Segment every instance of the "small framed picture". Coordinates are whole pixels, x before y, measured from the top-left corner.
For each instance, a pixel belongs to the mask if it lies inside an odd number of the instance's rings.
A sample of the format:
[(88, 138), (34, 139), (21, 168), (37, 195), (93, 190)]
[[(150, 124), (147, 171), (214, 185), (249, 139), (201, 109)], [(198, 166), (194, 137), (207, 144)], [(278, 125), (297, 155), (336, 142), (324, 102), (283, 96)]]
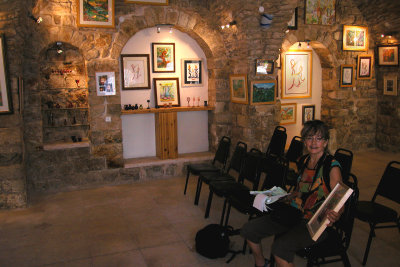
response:
[(153, 72), (156, 73), (174, 73), (175, 71), (175, 43), (152, 43), (152, 60)]
[(315, 118), (315, 105), (303, 105), (302, 108), (302, 124), (303, 124), (308, 121), (314, 120)]
[(273, 74), (274, 68), (274, 61), (272, 60), (257, 59), (256, 62), (256, 74)]
[(168, 0), (142, 0), (138, 1), (134, 0), (123, 0), (127, 3), (141, 4), (146, 5), (168, 5)]
[(203, 82), (202, 79), (203, 72), (202, 65), (202, 60), (198, 59), (182, 59), (182, 87), (197, 86), (201, 86)]
[(298, 13), (298, 8), (297, 6), (294, 10), (294, 12), (292, 16), (290, 21), (288, 23), (288, 29), (291, 30), (297, 30)]
[(294, 124), (296, 123), (296, 119), (297, 113), (296, 115), (297, 108), (297, 104), (295, 103), (283, 103), (285, 104), (281, 104), (280, 118), (280, 124), (283, 125), (290, 124)]
[(172, 106), (176, 107), (180, 106), (180, 98), (179, 83), (179, 79), (177, 78), (155, 78), (153, 79), (154, 83), (154, 90), (156, 103), (156, 107), (168, 106)]
[(378, 46), (378, 65), (383, 66), (398, 66), (399, 64), (399, 59), (398, 55), (399, 47), (395, 45), (388, 45), (384, 46)]
[(341, 66), (341, 72), (340, 87), (353, 87), (355, 78), (354, 77), (354, 65), (348, 65), (344, 64), (342, 65)]
[(122, 84), (122, 90), (150, 89), (151, 85), (150, 80), (149, 54), (122, 54), (121, 57)]
[(368, 49), (368, 32), (367, 27), (359, 26), (344, 25), (343, 32), (343, 50), (346, 51), (367, 51)]
[(115, 17), (114, 0), (77, 0), (77, 25), (80, 27), (94, 27), (115, 28)]
[(335, 22), (335, 11), (336, 1), (334, 0), (326, 0), (322, 1), (318, 0), (308, 0), (304, 2), (306, 3), (305, 10), (305, 22), (306, 24), (329, 25), (333, 25)]
[(0, 34), (0, 115), (3, 114), (11, 114), (13, 113), (13, 109), (12, 100), (9, 82), (8, 77), (8, 71), (6, 57), (5, 41), (5, 37), (4, 34)]
[(253, 105), (270, 104), (274, 104), (276, 100), (275, 96), (276, 86), (276, 80), (263, 80), (259, 81), (251, 81), (250, 104)]
[(97, 95), (100, 96), (116, 95), (115, 80), (115, 73), (113, 72), (96, 72), (96, 83)]
[(232, 74), (234, 75), (230, 75), (230, 94), (231, 102), (234, 103), (244, 104), (248, 104), (248, 92), (247, 79), (247, 75), (245, 74)]
[(357, 75), (357, 79), (371, 79), (372, 77), (372, 56), (370, 55), (360, 55), (358, 56)]
[(397, 75), (393, 74), (388, 74), (384, 76), (384, 95), (388, 95), (397, 96), (397, 90), (398, 92), (397, 83)]

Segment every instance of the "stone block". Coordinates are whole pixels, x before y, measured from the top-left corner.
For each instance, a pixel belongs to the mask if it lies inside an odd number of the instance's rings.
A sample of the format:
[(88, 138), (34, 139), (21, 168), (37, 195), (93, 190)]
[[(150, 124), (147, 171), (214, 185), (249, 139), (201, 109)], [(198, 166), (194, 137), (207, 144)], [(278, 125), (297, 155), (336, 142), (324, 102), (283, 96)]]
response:
[(120, 179), (123, 181), (139, 181), (140, 179), (140, 168), (138, 167), (134, 167), (136, 168), (124, 168), (120, 169)]

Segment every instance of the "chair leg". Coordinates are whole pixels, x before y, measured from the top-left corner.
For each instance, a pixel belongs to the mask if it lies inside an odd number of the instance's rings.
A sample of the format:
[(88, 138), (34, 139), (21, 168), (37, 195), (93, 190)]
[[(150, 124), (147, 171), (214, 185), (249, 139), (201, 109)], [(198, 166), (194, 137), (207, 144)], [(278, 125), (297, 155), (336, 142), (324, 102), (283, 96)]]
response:
[(212, 190), (209, 190), (209, 195), (207, 203), (207, 205), (205, 213), (205, 218), (208, 218), (209, 216), (209, 214), (211, 206), (213, 195), (213, 194)]
[(374, 227), (376, 225), (372, 225), (371, 228), (367, 244), (366, 249), (364, 253), (364, 255), (362, 265), (366, 265), (367, 260), (371, 244), (373, 236), (375, 235), (374, 231)]
[(194, 205), (198, 205), (199, 201), (200, 194), (202, 185), (202, 181), (200, 177), (199, 175), (196, 189), (195, 201), (194, 199)]
[(190, 171), (188, 167), (187, 172), (186, 181), (184, 191), (184, 195), (186, 195), (187, 188), (188, 184), (189, 177), (190, 175)]
[(226, 228), (228, 225), (229, 217), (230, 215), (231, 205), (232, 204), (228, 203), (228, 207), (226, 216), (225, 220), (225, 224), (224, 224)]
[(345, 267), (351, 267), (351, 264), (349, 260), (348, 256), (346, 252), (343, 252), (341, 256), (343, 263)]
[(223, 225), (225, 214), (227, 202), (227, 199), (225, 199), (224, 202), (221, 216), (220, 223), (221, 227)]

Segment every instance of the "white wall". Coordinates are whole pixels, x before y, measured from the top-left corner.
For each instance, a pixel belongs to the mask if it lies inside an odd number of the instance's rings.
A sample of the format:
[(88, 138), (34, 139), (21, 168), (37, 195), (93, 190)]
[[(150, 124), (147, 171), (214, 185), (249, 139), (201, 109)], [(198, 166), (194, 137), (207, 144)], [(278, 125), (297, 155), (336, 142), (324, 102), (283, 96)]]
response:
[[(175, 73), (152, 73), (152, 66), (150, 62), (150, 69), (151, 89), (135, 90), (121, 90), (121, 103), (122, 107), (126, 104), (142, 104), (145, 109), (147, 106), (147, 100), (150, 99), (150, 108), (155, 106), (153, 82), (153, 78), (170, 77), (179, 78), (180, 96), (180, 106), (187, 106), (187, 97), (200, 97), (202, 106), (203, 101), (208, 99), (208, 75), (206, 58), (204, 53), (196, 41), (186, 34), (174, 29), (172, 33), (169, 33), (169, 27), (162, 27), (160, 33), (157, 33), (157, 29), (153, 27), (141, 31), (133, 35), (122, 50), (121, 54), (149, 54), (151, 62), (151, 51), (152, 43), (158, 42), (165, 43), (175, 43), (175, 61), (176, 59)], [(123, 157), (128, 158), (156, 156), (155, 139), (154, 114), (137, 114), (133, 115), (122, 115)], [(184, 112), (185, 114), (178, 113), (178, 153), (201, 152), (208, 151), (208, 111), (200, 111), (198, 112)], [(182, 87), (181, 63), (181, 59), (189, 59), (198, 58), (203, 60), (203, 85), (194, 87)]]
[[(302, 123), (302, 105), (315, 105), (315, 119), (321, 119), (321, 108), (322, 86), (322, 70), (319, 58), (317, 54), (313, 50), (312, 59), (312, 69), (313, 67), (312, 76), (312, 98), (285, 99), (281, 99), (281, 103), (297, 103), (296, 124), (291, 124), (283, 125), (287, 130), (287, 140), (286, 149), (289, 146), (291, 141), (294, 136), (300, 136), (300, 132), (303, 126)], [(298, 43), (296, 43), (291, 46), (290, 50), (294, 50), (298, 49)], [(305, 44), (303, 41), (301, 50), (312, 50), (312, 48), (305, 48)], [(280, 78), (282, 77), (280, 74)]]

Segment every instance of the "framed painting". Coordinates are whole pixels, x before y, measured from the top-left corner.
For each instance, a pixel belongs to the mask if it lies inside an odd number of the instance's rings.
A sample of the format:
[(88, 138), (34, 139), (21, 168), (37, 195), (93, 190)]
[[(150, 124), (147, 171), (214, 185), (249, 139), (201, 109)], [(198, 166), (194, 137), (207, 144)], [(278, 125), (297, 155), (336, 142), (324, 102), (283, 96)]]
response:
[(202, 60), (198, 59), (182, 59), (182, 87), (197, 86), (201, 86), (202, 84), (202, 77), (203, 73), (202, 64)]
[(231, 102), (235, 103), (244, 104), (248, 104), (248, 95), (247, 78), (246, 74), (232, 74), (234, 75), (230, 75), (230, 96)]
[(153, 72), (156, 73), (171, 73), (175, 72), (175, 43), (152, 43), (152, 58)]
[(256, 62), (256, 74), (273, 74), (274, 68), (274, 62), (273, 60), (257, 59)]
[(122, 84), (122, 90), (151, 89), (150, 78), (150, 65), (149, 54), (121, 54), (121, 62)]
[(303, 105), (302, 108), (302, 124), (303, 124), (308, 121), (314, 120), (315, 118), (315, 105)]
[(114, 0), (77, 0), (77, 25), (80, 27), (96, 27), (115, 28), (115, 17)]
[(355, 85), (354, 80), (355, 80), (354, 75), (355, 77), (354, 69), (354, 65), (348, 65), (345, 64), (341, 65), (341, 72), (340, 77), (341, 75), (340, 83), (340, 87), (352, 87)]
[(283, 99), (306, 98), (311, 97), (312, 89), (312, 50), (293, 50), (287, 52), (283, 54), (282, 59), (282, 75), (281, 98)]
[(399, 47), (395, 45), (387, 45), (385, 46), (378, 46), (378, 65), (383, 66), (398, 66), (399, 64), (398, 52)]
[(115, 73), (113, 72), (96, 72), (96, 85), (97, 95), (100, 96), (116, 95), (115, 78)]
[(288, 23), (288, 29), (291, 30), (297, 30), (298, 13), (298, 8), (297, 6), (294, 10), (294, 12), (289, 22)]
[(325, 1), (317, 0), (306, 0), (305, 15), (305, 23), (308, 24), (331, 25), (335, 24), (335, 0), (323, 0)]
[(0, 114), (9, 114), (13, 113), (12, 99), (11, 94), (10, 87), (8, 79), (8, 71), (6, 57), (5, 38), (4, 34), (1, 34), (0, 37), (0, 92)]
[(356, 26), (344, 25), (343, 28), (343, 50), (348, 51), (367, 51), (368, 49), (368, 28), (366, 27), (360, 26)]
[(280, 119), (280, 124), (283, 125), (290, 124), (294, 124), (296, 123), (296, 119), (297, 113), (296, 115), (297, 108), (297, 104), (295, 103), (283, 103), (281, 104)]
[(168, 5), (168, 0), (150, 0), (142, 1), (128, 0), (124, 0), (124, 2), (129, 3), (139, 4), (150, 5)]
[(155, 95), (156, 107), (169, 106), (176, 106), (174, 107), (180, 106), (180, 98), (179, 83), (179, 79), (177, 78), (155, 78), (153, 79), (154, 83), (154, 91)]
[(397, 82), (397, 75), (393, 74), (388, 74), (384, 76), (384, 95), (388, 95), (397, 96), (398, 87)]
[(251, 83), (250, 104), (253, 105), (270, 104), (274, 104), (276, 100), (275, 96), (276, 86), (276, 80), (262, 80), (260, 81), (252, 81)]
[(357, 79), (371, 79), (372, 77), (372, 56), (370, 55), (360, 55), (358, 56), (357, 73)]

